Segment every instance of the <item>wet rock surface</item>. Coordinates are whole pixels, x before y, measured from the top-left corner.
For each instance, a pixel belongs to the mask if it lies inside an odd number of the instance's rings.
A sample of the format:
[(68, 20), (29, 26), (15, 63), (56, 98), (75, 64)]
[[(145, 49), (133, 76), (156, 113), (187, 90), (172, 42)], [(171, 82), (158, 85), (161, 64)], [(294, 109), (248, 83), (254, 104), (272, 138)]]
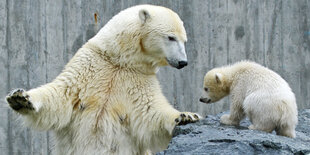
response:
[(158, 155), (191, 155), (210, 154), (233, 155), (237, 155), (242, 154), (246, 155), (253, 154), (271, 154), (284, 155), (288, 154), (303, 155), (303, 154), (310, 155), (310, 109), (299, 111), (299, 123), (296, 129), (296, 138), (293, 139), (282, 136), (278, 136), (274, 133), (267, 133), (255, 130), (250, 130), (247, 128), (250, 124), (249, 120), (243, 120), (238, 127), (219, 124), (220, 116), (225, 113), (221, 113), (215, 116), (209, 115), (203, 120), (199, 122), (176, 127), (174, 133), (174, 137), (165, 151), (158, 153)]

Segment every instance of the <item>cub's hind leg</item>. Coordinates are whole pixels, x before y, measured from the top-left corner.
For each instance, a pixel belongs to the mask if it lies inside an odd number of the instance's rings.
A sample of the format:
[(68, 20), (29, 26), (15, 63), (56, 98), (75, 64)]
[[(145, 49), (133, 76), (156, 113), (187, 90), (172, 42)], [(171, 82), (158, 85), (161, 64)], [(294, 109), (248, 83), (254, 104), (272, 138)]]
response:
[(276, 129), (276, 131), (277, 135), (286, 136), (286, 137), (295, 138), (296, 136), (295, 131), (295, 127), (291, 127), (287, 126), (285, 127), (281, 127)]

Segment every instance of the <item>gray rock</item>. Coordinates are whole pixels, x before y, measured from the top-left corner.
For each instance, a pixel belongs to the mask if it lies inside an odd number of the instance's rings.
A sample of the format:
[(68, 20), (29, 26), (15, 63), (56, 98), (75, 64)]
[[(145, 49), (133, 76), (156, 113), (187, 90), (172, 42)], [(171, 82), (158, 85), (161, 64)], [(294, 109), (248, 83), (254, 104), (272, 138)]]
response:
[(299, 123), (296, 129), (296, 138), (293, 139), (282, 136), (277, 136), (275, 132), (271, 133), (261, 132), (263, 131), (250, 130), (247, 128), (250, 124), (249, 120), (243, 120), (238, 127), (219, 124), (220, 116), (225, 113), (221, 113), (215, 116), (209, 115), (203, 120), (199, 122), (182, 126), (177, 126), (174, 132), (174, 137), (166, 150), (162, 152), (158, 153), (158, 155), (193, 155), (210, 154), (233, 155), (237, 155), (242, 154), (246, 155), (253, 154), (274, 154), (279, 155), (295, 154), (297, 155), (310, 154), (310, 109), (299, 111)]

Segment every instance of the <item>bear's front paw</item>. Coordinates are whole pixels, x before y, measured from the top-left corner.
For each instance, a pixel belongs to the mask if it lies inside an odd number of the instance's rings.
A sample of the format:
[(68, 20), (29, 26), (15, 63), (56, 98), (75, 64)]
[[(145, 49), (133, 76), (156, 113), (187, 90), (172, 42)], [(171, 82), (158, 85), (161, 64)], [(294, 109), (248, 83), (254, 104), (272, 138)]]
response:
[(196, 122), (200, 120), (202, 118), (199, 114), (188, 112), (182, 112), (179, 116), (179, 117), (175, 119), (176, 124), (179, 125), (184, 125), (190, 123)]
[(233, 121), (230, 119), (230, 115), (229, 114), (225, 114), (221, 116), (220, 121), (222, 124), (229, 125), (236, 125), (234, 126), (238, 125), (238, 123)]
[(25, 90), (21, 89), (14, 89), (6, 98), (6, 99), (11, 108), (15, 110), (16, 111), (21, 112), (27, 110), (35, 110), (32, 103), (29, 100), (29, 95), (26, 94)]
[(256, 130), (255, 126), (252, 124), (247, 128), (251, 130)]

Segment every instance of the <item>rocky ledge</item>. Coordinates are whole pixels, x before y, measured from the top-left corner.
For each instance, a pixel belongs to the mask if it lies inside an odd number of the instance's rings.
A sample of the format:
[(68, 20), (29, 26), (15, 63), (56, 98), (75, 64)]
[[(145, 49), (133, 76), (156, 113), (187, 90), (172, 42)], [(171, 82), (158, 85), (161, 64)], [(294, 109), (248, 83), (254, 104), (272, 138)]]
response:
[(296, 138), (293, 139), (282, 136), (278, 136), (274, 133), (266, 133), (261, 131), (251, 130), (247, 128), (250, 124), (249, 120), (243, 120), (238, 127), (219, 124), (220, 116), (225, 113), (221, 113), (215, 116), (209, 115), (203, 120), (199, 122), (176, 127), (174, 134), (174, 137), (169, 145), (168, 149), (162, 152), (158, 153), (158, 155), (200, 155), (209, 154), (232, 155), (237, 155), (242, 154), (246, 155), (255, 154), (260, 154), (285, 155), (289, 154), (304, 155), (302, 154), (310, 155), (310, 109), (299, 111), (299, 123), (296, 129)]

